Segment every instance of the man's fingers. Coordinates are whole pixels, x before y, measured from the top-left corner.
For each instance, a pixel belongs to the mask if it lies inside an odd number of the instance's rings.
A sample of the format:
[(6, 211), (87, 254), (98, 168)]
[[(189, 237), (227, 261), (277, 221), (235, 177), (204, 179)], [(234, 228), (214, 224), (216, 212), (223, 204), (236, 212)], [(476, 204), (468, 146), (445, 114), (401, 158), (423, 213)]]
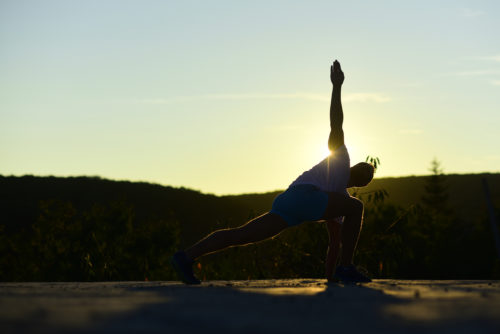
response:
[(332, 66), (333, 67), (333, 71), (335, 71), (335, 73), (338, 69), (338, 62), (335, 60)]
[(341, 67), (339, 62), (336, 60), (335, 60), (333, 65), (334, 71), (337, 71), (335, 72), (341, 71)]

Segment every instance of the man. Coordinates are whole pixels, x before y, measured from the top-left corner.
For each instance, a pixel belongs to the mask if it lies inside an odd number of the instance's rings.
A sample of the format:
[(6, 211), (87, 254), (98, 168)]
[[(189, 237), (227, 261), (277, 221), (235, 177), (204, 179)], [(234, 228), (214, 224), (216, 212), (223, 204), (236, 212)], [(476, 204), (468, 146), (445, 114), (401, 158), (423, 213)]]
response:
[[(335, 279), (348, 283), (353, 282), (367, 282), (371, 280), (358, 272), (352, 262), (362, 224), (363, 214), (363, 204), (360, 200), (349, 195), (346, 188), (366, 186), (373, 179), (374, 167), (370, 164), (364, 162), (351, 167), (348, 152), (344, 142), (343, 121), (343, 113), (341, 101), (341, 88), (344, 81), (344, 74), (341, 69), (339, 62), (335, 61), (330, 69), (330, 76), (333, 87), (330, 111), (330, 133), (328, 143), (331, 154), (315, 166), (298, 177), (285, 192), (281, 194), (274, 200), (271, 211), (256, 218), (239, 227), (215, 231), (186, 250), (177, 252), (172, 258), (172, 264), (182, 280), (188, 284), (201, 284), (193, 274), (192, 267), (194, 260), (200, 257), (229, 247), (254, 243), (275, 236), (287, 228), (308, 221), (326, 221), (330, 236), (330, 245), (327, 257), (327, 279), (332, 279), (331, 275), (337, 259), (339, 239), (342, 244), (342, 253), (340, 265), (335, 269)], [(341, 229), (337, 228), (342, 221)]]

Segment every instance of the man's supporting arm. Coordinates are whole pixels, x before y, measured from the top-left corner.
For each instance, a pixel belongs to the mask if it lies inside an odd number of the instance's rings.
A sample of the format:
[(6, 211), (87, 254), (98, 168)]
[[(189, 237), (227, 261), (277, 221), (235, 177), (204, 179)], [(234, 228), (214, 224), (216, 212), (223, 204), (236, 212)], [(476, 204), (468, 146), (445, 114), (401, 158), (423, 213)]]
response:
[(341, 222), (342, 218), (340, 217), (325, 221), (328, 230), (329, 238), (329, 244), (326, 258), (325, 262), (326, 268), (326, 277), (328, 281), (332, 281), (334, 272), (337, 264), (340, 252), (341, 236)]

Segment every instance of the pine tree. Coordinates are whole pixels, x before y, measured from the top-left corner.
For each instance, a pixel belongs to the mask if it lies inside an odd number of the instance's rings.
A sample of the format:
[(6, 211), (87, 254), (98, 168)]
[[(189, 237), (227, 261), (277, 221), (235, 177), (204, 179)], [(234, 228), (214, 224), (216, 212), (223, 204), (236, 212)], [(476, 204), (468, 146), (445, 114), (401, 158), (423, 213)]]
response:
[(425, 193), (421, 199), (424, 208), (423, 217), (428, 216), (421, 223), (424, 229), (427, 241), (427, 249), (425, 261), (425, 269), (430, 277), (440, 279), (451, 278), (450, 274), (459, 272), (462, 265), (461, 256), (457, 256), (457, 244), (461, 244), (464, 234), (464, 227), (462, 223), (457, 220), (448, 202), (448, 186), (440, 162), (436, 159), (432, 159), (430, 170), (432, 174), (427, 178), (425, 186)]
[(436, 159), (433, 159), (429, 170), (433, 173), (427, 178), (425, 186), (425, 193), (422, 197), (421, 200), (425, 208), (429, 210), (432, 215), (438, 215), (436, 216), (447, 214), (451, 211), (449, 207), (448, 198), (448, 187), (446, 183), (446, 177), (443, 172), (440, 162)]

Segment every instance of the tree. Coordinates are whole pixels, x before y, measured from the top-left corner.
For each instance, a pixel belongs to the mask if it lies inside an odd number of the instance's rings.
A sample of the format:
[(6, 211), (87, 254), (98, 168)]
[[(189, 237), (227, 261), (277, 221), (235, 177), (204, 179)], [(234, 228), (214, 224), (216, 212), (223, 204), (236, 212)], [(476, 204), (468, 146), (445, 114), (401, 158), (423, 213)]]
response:
[(450, 207), (448, 200), (448, 186), (440, 163), (437, 159), (433, 159), (429, 170), (433, 173), (427, 178), (425, 186), (425, 193), (421, 199), (423, 207), (419, 223), (427, 239), (429, 251), (424, 262), (426, 271), (428, 276), (440, 279), (454, 277), (462, 271), (464, 257), (467, 253), (466, 248), (459, 245), (464, 245), (464, 240), (466, 228), (463, 221), (458, 219)]
[(446, 183), (446, 177), (443, 172), (440, 162), (435, 157), (431, 162), (430, 171), (433, 173), (427, 178), (425, 186), (425, 194), (422, 196), (421, 201), (425, 208), (429, 210), (432, 215), (437, 216), (449, 214), (451, 210), (450, 211), (448, 200), (448, 187)]

